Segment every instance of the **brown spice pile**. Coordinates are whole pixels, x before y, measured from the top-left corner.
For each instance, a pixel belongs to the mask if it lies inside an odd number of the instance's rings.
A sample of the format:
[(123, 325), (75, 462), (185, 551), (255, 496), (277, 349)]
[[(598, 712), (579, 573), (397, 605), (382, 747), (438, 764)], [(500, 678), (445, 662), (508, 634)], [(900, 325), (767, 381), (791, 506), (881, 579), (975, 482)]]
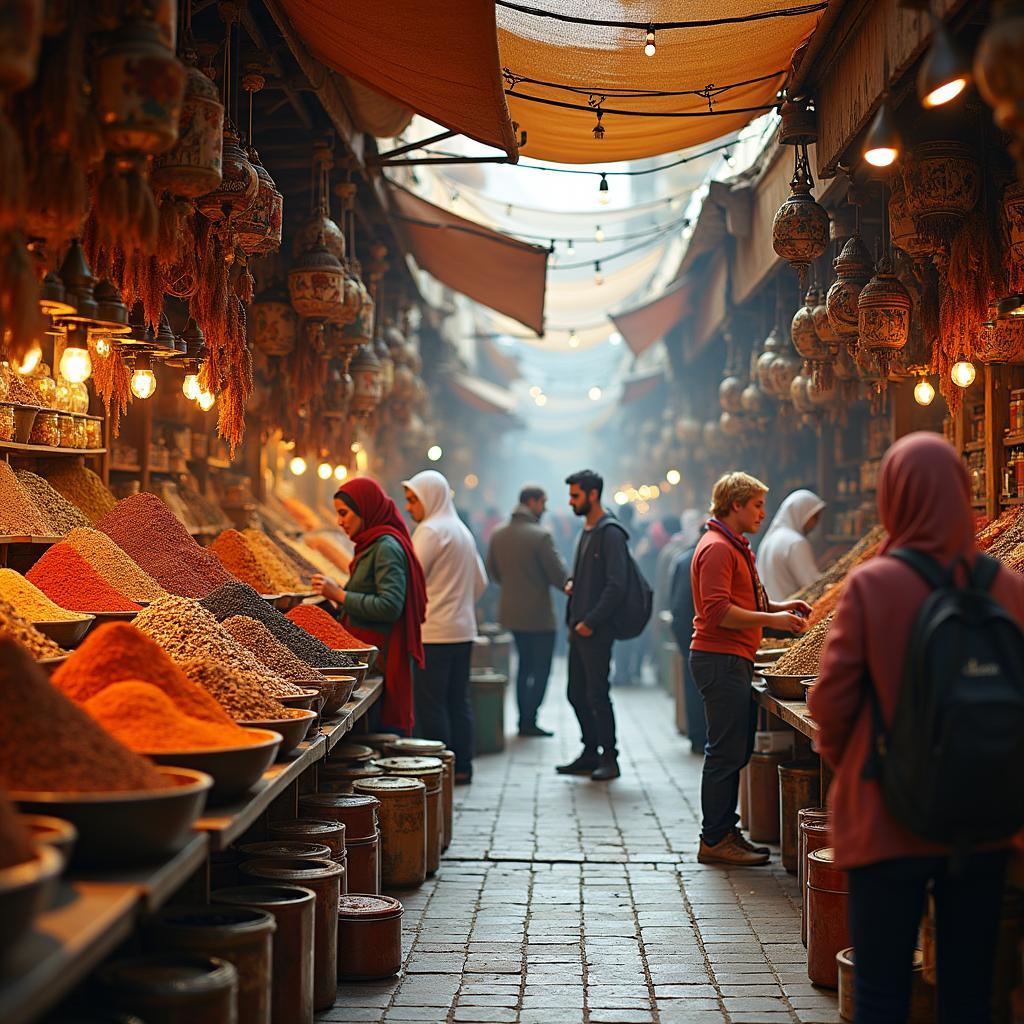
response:
[(851, 570), (876, 554), (887, 535), (883, 526), (876, 526), (869, 531), (853, 548), (827, 568), (823, 574), (815, 581), (796, 594), (794, 598), (803, 600), (812, 605), (835, 583), (846, 578)]
[(83, 618), (81, 613), (68, 610), (58, 605), (30, 581), (13, 569), (0, 568), (0, 596), (10, 604), (20, 616), (31, 622), (46, 622), (79, 620)]
[(35, 659), (51, 659), (64, 656), (67, 652), (34, 627), (31, 622), (19, 615), (11, 604), (0, 598), (0, 636), (11, 637), (31, 653)]
[(99, 476), (83, 465), (63, 460), (59, 463), (54, 462), (45, 469), (44, 475), (53, 487), (65, 498), (79, 509), (95, 525), (116, 503), (114, 496), (103, 483)]
[(819, 674), (821, 658), (832, 622), (831, 614), (826, 619), (814, 626), (784, 655), (772, 666), (771, 675), (796, 675), (815, 676)]
[(301, 578), (301, 571), (297, 565), (281, 551), (266, 534), (253, 528), (248, 528), (242, 531), (242, 535), (270, 578), (276, 592), (283, 593), (299, 593), (306, 589)]
[(66, 536), (72, 529), (90, 526), (90, 522), (80, 510), (62, 495), (44, 478), (27, 470), (19, 470), (16, 474), (19, 481), (52, 528), (53, 536)]
[(19, 405), (34, 406), (44, 406), (45, 404), (36, 391), (31, 388), (23, 378), (8, 366), (0, 364), (0, 374), (7, 383), (7, 396), (9, 401)]
[(228, 529), (221, 532), (209, 548), (216, 556), (226, 571), (261, 594), (275, 594), (283, 592), (277, 588), (255, 553), (240, 532), (234, 529)]
[(109, 736), (87, 713), (53, 687), (42, 670), (34, 664), (28, 652), (10, 638), (0, 638), (0, 787), (13, 791), (102, 792), (165, 789), (174, 783), (145, 760)]
[(36, 505), (15, 474), (8, 463), (0, 461), (0, 534), (13, 535), (53, 536), (53, 528)]
[(240, 679), (228, 677), (219, 666), (201, 657), (182, 661), (179, 666), (189, 679), (207, 689), (237, 722), (250, 722), (276, 720), (301, 717), (304, 712), (284, 706), (252, 684), (247, 685), (244, 676)]
[(331, 564), (302, 542), (286, 537), (271, 529), (267, 528), (266, 535), (273, 545), (290, 564), (294, 565), (296, 571), (300, 577), (308, 580), (314, 574), (332, 570)]
[(288, 647), (276, 639), (263, 624), (247, 616), (237, 615), (227, 619), (221, 624), (238, 643), (249, 651), (265, 666), (285, 680), (295, 684), (323, 682), (323, 676), (296, 656)]
[(167, 596), (167, 592), (126, 553), (101, 531), (90, 528), (72, 530), (65, 539), (92, 567), (107, 582), (133, 601), (152, 601)]

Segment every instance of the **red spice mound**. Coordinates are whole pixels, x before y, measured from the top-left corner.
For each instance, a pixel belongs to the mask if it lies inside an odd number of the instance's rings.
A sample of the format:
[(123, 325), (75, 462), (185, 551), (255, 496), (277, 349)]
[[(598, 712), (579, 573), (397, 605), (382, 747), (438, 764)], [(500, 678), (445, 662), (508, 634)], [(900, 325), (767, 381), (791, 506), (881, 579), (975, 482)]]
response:
[(167, 506), (156, 496), (146, 491), (120, 500), (96, 525), (168, 591), (181, 597), (200, 598), (232, 579), (214, 556), (197, 544)]
[(82, 643), (52, 676), (52, 682), (62, 693), (82, 705), (111, 684), (129, 680), (141, 681), (154, 685), (164, 692), (181, 712), (192, 718), (219, 725), (232, 725), (233, 720), (217, 701), (202, 687), (190, 680), (159, 644), (133, 625), (121, 622), (107, 624), (92, 631)]
[(300, 604), (286, 613), (286, 617), (332, 649), (341, 650), (367, 647), (366, 643), (350, 633), (328, 613), (318, 606), (311, 604)]
[(31, 834), (19, 817), (13, 804), (0, 792), (0, 869), (2, 869), (33, 860), (35, 856), (35, 846)]
[(181, 710), (164, 691), (150, 683), (139, 680), (126, 680), (106, 687), (84, 704), (85, 710), (114, 737), (131, 749), (142, 752), (185, 751), (234, 748), (253, 745), (255, 737), (229, 720), (226, 724), (216, 724), (190, 717)]
[(26, 575), (28, 579), (51, 599), (66, 609), (85, 612), (126, 611), (140, 611), (141, 607), (116, 589), (94, 570), (72, 545), (62, 541), (47, 550)]
[(150, 762), (125, 747), (100, 727), (84, 710), (55, 688), (24, 648), (8, 638), (0, 638), (0, 788), (18, 791), (102, 792), (165, 789), (174, 784), (170, 778), (156, 770)]

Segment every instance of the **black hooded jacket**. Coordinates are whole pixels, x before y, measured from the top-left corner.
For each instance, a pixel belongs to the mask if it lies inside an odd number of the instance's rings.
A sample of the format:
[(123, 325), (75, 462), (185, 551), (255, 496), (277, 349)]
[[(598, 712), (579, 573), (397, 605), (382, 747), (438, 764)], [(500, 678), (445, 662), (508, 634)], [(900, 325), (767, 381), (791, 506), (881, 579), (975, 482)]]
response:
[(571, 630), (582, 621), (598, 635), (611, 634), (611, 620), (625, 597), (628, 571), (628, 531), (612, 514), (606, 513), (591, 530), (584, 530), (577, 542), (572, 580), (573, 585), (567, 608), (567, 622)]

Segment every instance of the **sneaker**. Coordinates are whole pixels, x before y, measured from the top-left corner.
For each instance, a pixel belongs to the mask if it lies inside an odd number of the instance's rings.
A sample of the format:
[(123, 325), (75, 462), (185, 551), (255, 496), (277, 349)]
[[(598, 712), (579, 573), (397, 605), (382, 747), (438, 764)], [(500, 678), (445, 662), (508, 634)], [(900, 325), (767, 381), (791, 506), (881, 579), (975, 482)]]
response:
[(770, 847), (754, 845), (744, 836), (738, 827), (735, 827), (733, 831), (734, 836), (738, 845), (748, 851), (767, 855), (771, 853)]
[(743, 848), (738, 842), (734, 833), (729, 833), (718, 843), (714, 845), (708, 845), (701, 837), (697, 859), (700, 864), (719, 864), (731, 866), (759, 866), (767, 864), (769, 860), (769, 854), (760, 854)]
[(552, 737), (554, 733), (535, 725), (521, 726), (518, 731), (519, 737)]
[(600, 759), (597, 753), (585, 750), (574, 761), (564, 765), (556, 766), (556, 772), (560, 774), (575, 775), (591, 775), (600, 765)]
[(619, 777), (621, 773), (617, 760), (615, 756), (609, 757), (602, 757), (599, 766), (591, 773), (590, 778), (597, 782), (610, 781)]

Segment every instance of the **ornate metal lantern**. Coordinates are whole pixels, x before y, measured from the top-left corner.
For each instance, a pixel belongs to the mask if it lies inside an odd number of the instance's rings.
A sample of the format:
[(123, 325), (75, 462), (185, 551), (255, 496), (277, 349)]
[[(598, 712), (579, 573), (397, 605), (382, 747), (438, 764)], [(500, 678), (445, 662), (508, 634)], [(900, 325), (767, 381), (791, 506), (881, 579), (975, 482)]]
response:
[(215, 224), (233, 223), (241, 219), (254, 203), (259, 185), (259, 179), (256, 171), (241, 148), (239, 134), (228, 120), (223, 130), (222, 179), (217, 188), (197, 198), (196, 209)]
[(815, 201), (811, 194), (814, 184), (810, 171), (806, 143), (796, 146), (796, 154), (794, 176), (790, 183), (791, 193), (774, 218), (772, 231), (774, 251), (799, 272), (801, 288), (804, 284), (810, 263), (825, 252), (829, 239), (829, 219), (827, 211)]
[(818, 335), (814, 315), (814, 311), (820, 300), (819, 289), (813, 285), (808, 290), (805, 297), (805, 304), (794, 314), (791, 325), (791, 335), (793, 346), (798, 354), (805, 360), (816, 361), (824, 361), (831, 357), (831, 351)]
[(855, 345), (859, 327), (858, 300), (860, 292), (870, 279), (873, 265), (870, 254), (859, 233), (855, 233), (846, 242), (840, 254), (832, 263), (838, 279), (830, 286), (826, 299), (827, 316), (834, 331), (847, 345)]
[(888, 377), (892, 356), (905, 346), (909, 335), (911, 299), (907, 290), (894, 273), (891, 259), (885, 255), (879, 262), (876, 273), (860, 292), (858, 299), (858, 315), (859, 347), (875, 355), (881, 376)]
[(945, 248), (980, 199), (981, 183), (980, 165), (967, 146), (957, 141), (931, 141), (914, 146), (903, 166), (903, 179), (906, 207), (912, 218), (917, 234), (936, 248)]
[(735, 415), (742, 412), (742, 403), (743, 383), (736, 377), (731, 375), (721, 380), (718, 391), (720, 406), (723, 412)]
[(283, 218), (283, 197), (273, 180), (261, 163), (255, 149), (250, 147), (248, 151), (248, 159), (256, 171), (258, 182), (255, 200), (252, 205), (242, 216), (236, 226), (236, 236), (238, 244), (247, 255), (272, 253), (280, 249)]
[(255, 348), (270, 356), (281, 357), (288, 355), (293, 351), (298, 339), (299, 317), (289, 300), (289, 295), (283, 287), (279, 286), (260, 294), (251, 305), (247, 324), (248, 334)]
[(292, 306), (299, 315), (306, 318), (327, 322), (335, 322), (344, 308), (345, 286), (345, 272), (339, 260), (319, 242), (299, 256), (289, 271), (288, 284)]

